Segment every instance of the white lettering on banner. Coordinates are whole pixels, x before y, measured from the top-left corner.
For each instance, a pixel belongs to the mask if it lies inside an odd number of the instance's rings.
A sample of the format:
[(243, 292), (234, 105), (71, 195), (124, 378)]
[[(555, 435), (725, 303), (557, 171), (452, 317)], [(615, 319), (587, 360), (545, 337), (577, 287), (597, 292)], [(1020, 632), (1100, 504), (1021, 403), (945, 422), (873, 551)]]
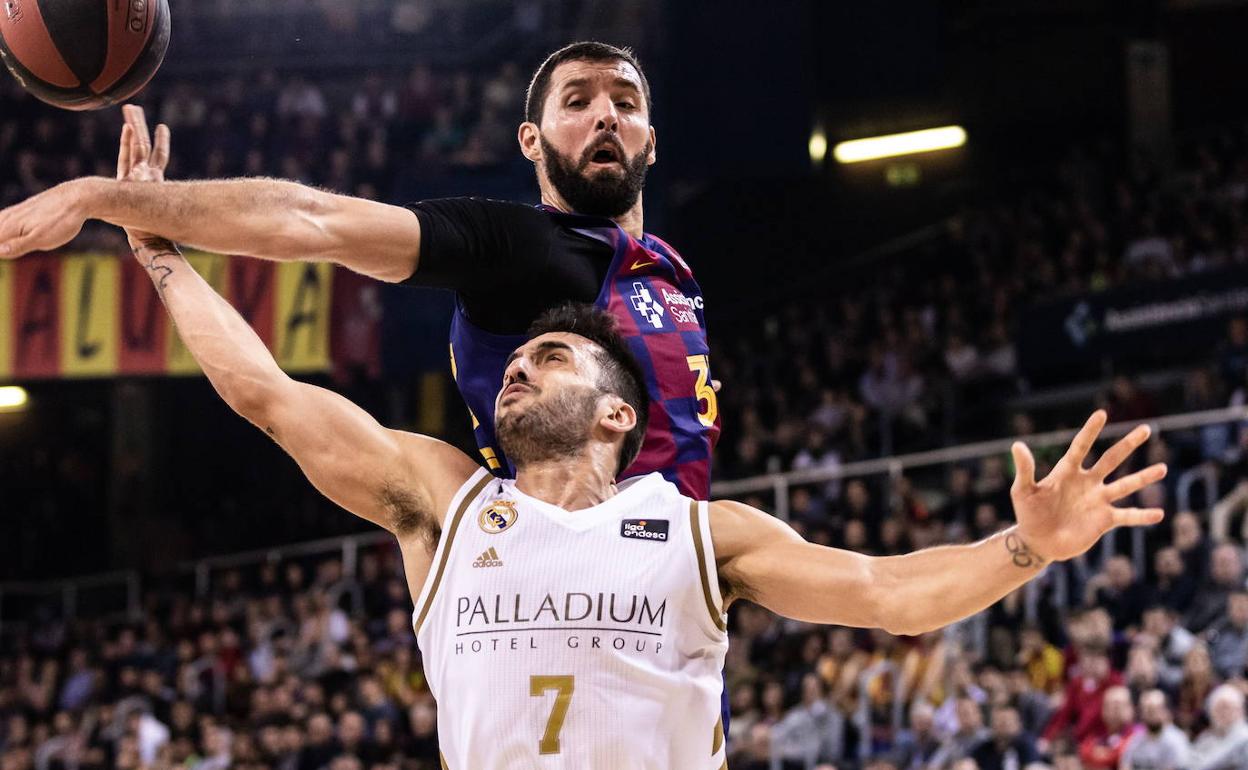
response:
[(1107, 332), (1114, 333), (1128, 332), (1176, 323), (1187, 322), (1231, 312), (1238, 312), (1248, 309), (1248, 289), (1239, 288), (1221, 294), (1192, 297), (1166, 302), (1151, 303), (1121, 310), (1109, 309), (1105, 312), (1104, 327)]

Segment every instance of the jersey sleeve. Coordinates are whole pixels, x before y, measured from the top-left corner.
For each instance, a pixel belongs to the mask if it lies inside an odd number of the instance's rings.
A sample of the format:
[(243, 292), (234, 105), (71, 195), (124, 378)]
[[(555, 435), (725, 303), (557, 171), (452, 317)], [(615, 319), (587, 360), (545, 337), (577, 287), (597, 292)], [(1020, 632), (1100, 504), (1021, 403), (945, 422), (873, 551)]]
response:
[(419, 202), (408, 206), (417, 216), (422, 230), (418, 268), (405, 283), (411, 285), (456, 290), (466, 299), (480, 301), (534, 272), (547, 263), (553, 240), (554, 225), (548, 216), (536, 208), (522, 204), (478, 198), (446, 198)]

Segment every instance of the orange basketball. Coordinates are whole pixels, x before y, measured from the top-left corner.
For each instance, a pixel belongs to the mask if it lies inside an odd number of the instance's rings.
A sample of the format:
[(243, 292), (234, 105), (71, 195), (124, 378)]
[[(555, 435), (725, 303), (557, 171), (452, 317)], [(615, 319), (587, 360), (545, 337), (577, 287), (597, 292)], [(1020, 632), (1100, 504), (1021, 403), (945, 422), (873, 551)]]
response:
[(0, 58), (27, 91), (49, 104), (69, 110), (90, 110), (117, 104), (133, 96), (147, 84), (163, 62), (170, 36), (170, 14), (167, 0), (0, 0)]

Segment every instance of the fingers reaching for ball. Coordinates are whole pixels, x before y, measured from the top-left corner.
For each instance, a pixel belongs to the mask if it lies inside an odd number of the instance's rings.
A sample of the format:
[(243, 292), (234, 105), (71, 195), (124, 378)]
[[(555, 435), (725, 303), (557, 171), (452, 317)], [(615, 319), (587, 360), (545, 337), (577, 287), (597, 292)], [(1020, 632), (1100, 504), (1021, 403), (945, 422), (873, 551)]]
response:
[(162, 123), (156, 127), (154, 145), (151, 159), (149, 163), (158, 174), (161, 179), (169, 160), (170, 152), (171, 133), (169, 127)]
[(136, 105), (125, 105), (122, 110), (125, 121), (122, 131), (118, 165), (118, 178), (139, 181), (162, 181), (170, 155), (171, 132), (166, 124), (157, 125), (153, 141), (143, 108)]
[(133, 131), (130, 125), (126, 124), (122, 128), (117, 165), (117, 180), (123, 180), (127, 179), (132, 165), (131, 158), (131, 146), (133, 138)]

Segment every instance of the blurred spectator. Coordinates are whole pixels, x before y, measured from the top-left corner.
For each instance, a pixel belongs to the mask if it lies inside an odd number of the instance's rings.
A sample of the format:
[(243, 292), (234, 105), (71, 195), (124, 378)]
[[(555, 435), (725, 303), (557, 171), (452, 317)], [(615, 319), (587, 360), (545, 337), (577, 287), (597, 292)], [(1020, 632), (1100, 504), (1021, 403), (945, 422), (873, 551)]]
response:
[(1018, 663), (1024, 670), (1031, 686), (1035, 689), (1045, 693), (1055, 693), (1063, 688), (1065, 681), (1065, 662), (1060, 650), (1046, 640), (1038, 627), (1030, 626), (1024, 628), (1021, 633)]
[(819, 761), (832, 760), (842, 756), (842, 749), (844, 726), (840, 711), (830, 708), (825, 698), (822, 680), (814, 673), (808, 673), (801, 680), (801, 702), (784, 715), (783, 719), (772, 728), (772, 740), (782, 758), (797, 761), (808, 767)]
[(1185, 569), (1185, 563), (1178, 548), (1171, 546), (1159, 549), (1154, 556), (1154, 581), (1150, 587), (1154, 602), (1176, 613), (1185, 612), (1190, 606), (1197, 589), (1197, 578)]
[(1067, 736), (1076, 744), (1081, 744), (1090, 736), (1104, 733), (1105, 727), (1103, 720), (1103, 699), (1109, 690), (1122, 686), (1123, 678), (1121, 673), (1112, 669), (1108, 655), (1103, 647), (1086, 649), (1080, 657), (1076, 673), (1069, 679), (1060, 708), (1055, 712), (1043, 733), (1043, 738), (1048, 742)]
[(1215, 622), (1206, 634), (1214, 667), (1218, 674), (1225, 679), (1233, 679), (1243, 677), (1245, 662), (1248, 658), (1248, 592), (1241, 587), (1230, 593), (1227, 602), (1227, 617)]
[(980, 705), (977, 701), (969, 697), (959, 697), (956, 702), (957, 729), (946, 739), (941, 747), (931, 759), (929, 764), (934, 767), (948, 767), (958, 761), (969, 757), (974, 749), (986, 740), (992, 738), (989, 732), (983, 725), (983, 716)]
[(992, 710), (991, 727), (991, 735), (971, 751), (970, 757), (974, 759), (979, 770), (1010, 770), (1023, 767), (1039, 760), (1039, 755), (1034, 745), (1034, 739), (1024, 733), (1017, 710), (1009, 706), (998, 706)]
[(1233, 544), (1225, 543), (1212, 550), (1209, 579), (1200, 586), (1192, 605), (1185, 618), (1185, 626), (1195, 633), (1201, 633), (1226, 614), (1228, 601), (1231, 593), (1244, 588), (1244, 573), (1241, 550)]
[[(1172, 691), (1176, 689), (1183, 677), (1184, 660), (1196, 640), (1195, 636), (1177, 622), (1177, 616), (1171, 607), (1163, 605), (1154, 605), (1145, 611), (1143, 630), (1155, 643), (1159, 657), (1158, 662), (1158, 671), (1159, 679), (1168, 690)], [(1173, 553), (1173, 549), (1163, 549), (1169, 551)]]
[(1148, 589), (1136, 576), (1131, 560), (1125, 556), (1116, 556), (1109, 559), (1102, 571), (1090, 579), (1085, 588), (1085, 604), (1102, 606), (1110, 612), (1115, 630), (1139, 624), (1148, 599)]
[(1113, 378), (1105, 403), (1111, 422), (1131, 422), (1145, 420), (1156, 415), (1157, 411), (1155, 400), (1147, 393), (1139, 389), (1129, 377), (1120, 375)]
[(1207, 646), (1199, 642), (1192, 646), (1184, 661), (1183, 677), (1180, 684), (1177, 703), (1176, 723), (1185, 730), (1193, 731), (1203, 724), (1207, 718), (1205, 707), (1207, 698), (1217, 684), (1216, 676)]
[(1241, 770), (1248, 766), (1248, 725), (1245, 721), (1245, 697), (1242, 691), (1231, 685), (1222, 685), (1213, 691), (1209, 698), (1211, 726), (1200, 735), (1192, 746), (1190, 770)]
[(320, 87), (297, 74), (291, 77), (287, 85), (283, 87), (278, 96), (276, 110), (278, 116), (284, 118), (307, 118), (322, 119), (328, 114), (328, 106)]
[(1212, 545), (1203, 530), (1199, 517), (1193, 511), (1182, 511), (1175, 515), (1172, 527), (1172, 544), (1183, 558), (1185, 574), (1199, 585), (1204, 583), (1208, 578), (1212, 548)]
[(1238, 317), (1231, 320), (1228, 324), (1227, 338), (1220, 347), (1218, 353), (1218, 361), (1221, 374), (1225, 382), (1233, 384), (1243, 383), (1248, 377), (1248, 318)]
[(1117, 770), (1127, 747), (1141, 728), (1134, 721), (1134, 711), (1129, 690), (1125, 687), (1118, 686), (1107, 689), (1103, 695), (1101, 724), (1093, 728), (1079, 743), (1079, 754), (1087, 770)]
[(934, 728), (934, 711), (930, 703), (920, 700), (914, 702), (909, 711), (909, 728), (904, 730), (897, 736), (891, 757), (899, 770), (922, 770), (928, 766), (941, 747), (941, 741)]
[(1160, 690), (1150, 690), (1141, 695), (1139, 703), (1143, 729), (1129, 742), (1122, 756), (1122, 770), (1183, 770), (1188, 767), (1190, 742), (1186, 735), (1172, 723), (1165, 693)]

